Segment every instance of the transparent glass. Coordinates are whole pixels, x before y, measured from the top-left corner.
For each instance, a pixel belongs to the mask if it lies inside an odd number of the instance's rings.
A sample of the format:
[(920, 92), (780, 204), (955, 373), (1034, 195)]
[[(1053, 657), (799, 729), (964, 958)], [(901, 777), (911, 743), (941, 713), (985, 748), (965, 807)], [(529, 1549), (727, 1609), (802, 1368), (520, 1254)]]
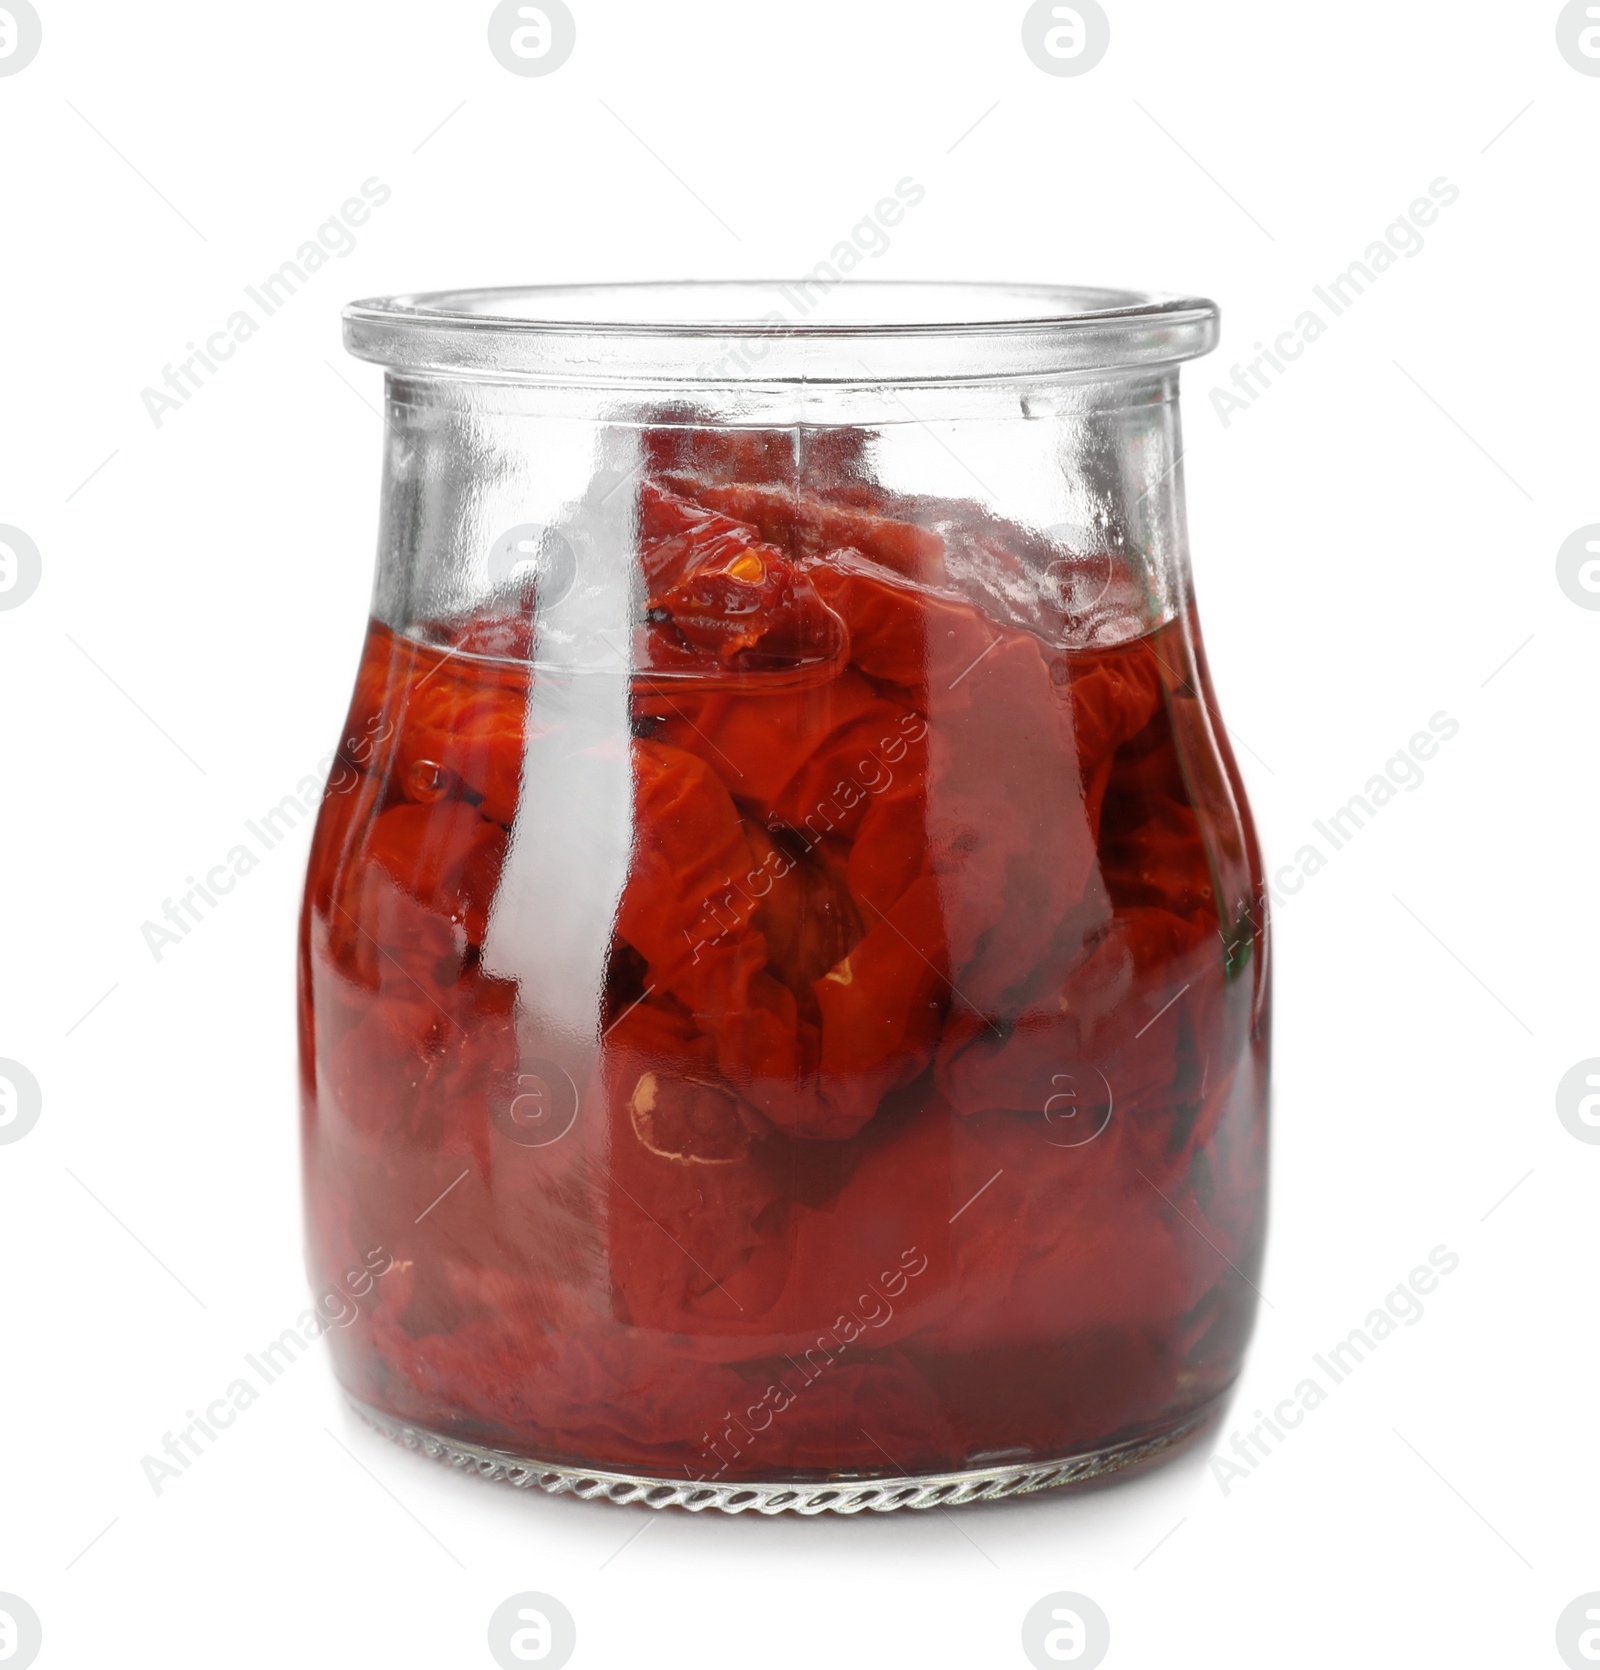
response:
[(748, 284), (474, 292), (357, 304), (347, 312), (347, 344), (388, 367), (384, 474), (373, 616), (310, 859), (300, 950), (305, 1174), (313, 1280), (361, 1290), (358, 1316), (332, 1336), (338, 1375), (359, 1407), (410, 1442), (528, 1483), (694, 1507), (918, 1506), (1058, 1483), (1140, 1459), (1196, 1429), (1233, 1382), (1252, 1325), (1264, 1227), (1268, 1030), (1266, 899), (1253, 829), (1200, 649), (1184, 533), (1177, 365), (1215, 342), (1209, 302), (1037, 287)]

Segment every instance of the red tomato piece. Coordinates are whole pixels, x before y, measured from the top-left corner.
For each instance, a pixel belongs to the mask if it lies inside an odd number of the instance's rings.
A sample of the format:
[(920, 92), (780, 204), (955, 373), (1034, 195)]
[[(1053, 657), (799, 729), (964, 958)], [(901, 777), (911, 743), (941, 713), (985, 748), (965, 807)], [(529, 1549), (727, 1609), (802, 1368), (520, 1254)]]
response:
[(746, 666), (759, 651), (763, 660), (825, 662), (838, 657), (845, 637), (839, 623), (781, 548), (760, 541), (752, 528), (646, 481), (640, 492), (641, 556), (652, 629), (649, 641), (664, 667), (697, 662)]
[(925, 583), (938, 583), (943, 574), (944, 542), (937, 532), (863, 509), (829, 503), (807, 495), (786, 484), (706, 483), (690, 478), (671, 478), (671, 484), (697, 501), (755, 528), (762, 538), (783, 549), (797, 560), (851, 548), (895, 573)]

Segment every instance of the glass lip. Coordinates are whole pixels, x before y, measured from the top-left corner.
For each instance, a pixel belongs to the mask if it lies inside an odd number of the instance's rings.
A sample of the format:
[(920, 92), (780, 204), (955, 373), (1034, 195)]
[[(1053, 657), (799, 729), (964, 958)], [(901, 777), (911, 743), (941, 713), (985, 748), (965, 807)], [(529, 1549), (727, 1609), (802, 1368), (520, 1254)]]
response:
[(352, 355), (403, 373), (512, 382), (741, 385), (916, 383), (1070, 377), (1179, 364), (1216, 346), (1220, 311), (1208, 298), (1103, 287), (937, 280), (820, 279), (814, 274), (786, 279), (653, 281), (496, 287), (405, 294), (354, 301), (343, 310), (345, 347)]

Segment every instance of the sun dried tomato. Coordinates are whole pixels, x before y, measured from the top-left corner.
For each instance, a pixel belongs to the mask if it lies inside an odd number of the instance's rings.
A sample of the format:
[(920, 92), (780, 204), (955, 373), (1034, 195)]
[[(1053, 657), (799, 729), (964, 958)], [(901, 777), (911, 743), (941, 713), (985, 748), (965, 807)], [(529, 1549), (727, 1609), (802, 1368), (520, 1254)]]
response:
[[(1001, 1453), (1050, 1458), (1154, 1430), (1226, 1383), (1250, 1309), (1241, 1278), (1259, 1248), (1261, 1037), (1228, 937), (1260, 937), (1220, 896), (1215, 813), (1192, 789), (1192, 731), (1174, 717), (1198, 680), (1186, 623), (1161, 614), (1125, 553), (1073, 549), (965, 499), (896, 494), (872, 478), (873, 449), (857, 430), (711, 430), (669, 413), (642, 437), (631, 688), (610, 702), (614, 732), (572, 724), (570, 747), (609, 771), (615, 804), (577, 818), (538, 774), (568, 744), (566, 687), (539, 663), (537, 586), (527, 582), (449, 619), (372, 629), (313, 851), (305, 920), (308, 1178), (313, 1238), (324, 1268), (346, 1267), (380, 1242), (396, 1260), (334, 1343), (347, 1385), (421, 1425), (545, 1459), (730, 1479), (868, 1472), (952, 1469)], [(577, 1038), (505, 970), (496, 903), (535, 855), (560, 863), (605, 910), (571, 975)], [(551, 919), (545, 956), (559, 979), (574, 925)]]

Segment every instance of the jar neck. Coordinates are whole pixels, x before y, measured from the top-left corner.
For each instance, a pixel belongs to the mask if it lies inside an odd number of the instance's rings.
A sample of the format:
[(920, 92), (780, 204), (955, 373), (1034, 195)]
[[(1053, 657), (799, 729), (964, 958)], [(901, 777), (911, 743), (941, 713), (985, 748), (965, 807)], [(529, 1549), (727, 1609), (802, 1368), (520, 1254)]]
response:
[(1013, 543), (1035, 569), (1077, 573), (1086, 563), (1125, 567), (1142, 595), (1140, 629), (1152, 630), (1184, 612), (1189, 590), (1177, 369), (1168, 367), (1121, 376), (927, 385), (700, 385), (633, 389), (389, 374), (386, 389), (386, 446), (374, 614), (400, 632), (483, 606), (521, 569), (569, 565), (608, 598), (589, 626), (626, 637), (631, 619), (641, 482), (710, 469), (818, 504), (881, 504), (892, 516), (958, 537)]

